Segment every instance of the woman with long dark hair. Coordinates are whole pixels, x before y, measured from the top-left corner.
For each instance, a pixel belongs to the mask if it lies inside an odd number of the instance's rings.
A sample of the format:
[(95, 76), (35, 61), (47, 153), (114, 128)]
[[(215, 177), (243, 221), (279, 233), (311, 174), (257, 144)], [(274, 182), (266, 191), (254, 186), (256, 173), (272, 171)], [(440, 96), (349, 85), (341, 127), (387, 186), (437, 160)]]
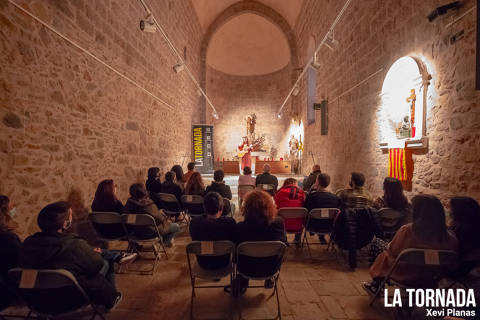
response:
[(95, 193), (95, 196), (91, 206), (93, 212), (113, 212), (122, 213), (124, 207), (121, 201), (117, 198), (116, 193), (116, 186), (113, 180), (109, 179), (100, 182)]
[(152, 167), (148, 169), (148, 177), (146, 181), (146, 188), (150, 195), (155, 194), (162, 192), (161, 189), (160, 173), (160, 169), (157, 167)]
[(205, 187), (200, 173), (198, 172), (194, 172), (190, 177), (185, 187), (184, 192), (185, 195), (198, 195), (203, 196), (205, 193)]
[(182, 189), (183, 191), (184, 185), (183, 181), (184, 173), (182, 167), (179, 165), (174, 165), (171, 169), (170, 171), (172, 171), (175, 173), (176, 177), (176, 182)]
[[(383, 278), (385, 278), (399, 254), (404, 250), (410, 248), (426, 249), (449, 250), (458, 251), (458, 242), (454, 235), (448, 231), (445, 221), (445, 211), (439, 199), (432, 195), (417, 195), (412, 199), (413, 215), (413, 222), (402, 226), (389, 244), (385, 251), (379, 255), (370, 269), (370, 274), (373, 280), (371, 283), (365, 283), (364, 288), (373, 293), (375, 293)], [(432, 280), (423, 268), (404, 267), (398, 266), (391, 275), (392, 279), (398, 282), (415, 287), (427, 286), (432, 285), (427, 281)]]

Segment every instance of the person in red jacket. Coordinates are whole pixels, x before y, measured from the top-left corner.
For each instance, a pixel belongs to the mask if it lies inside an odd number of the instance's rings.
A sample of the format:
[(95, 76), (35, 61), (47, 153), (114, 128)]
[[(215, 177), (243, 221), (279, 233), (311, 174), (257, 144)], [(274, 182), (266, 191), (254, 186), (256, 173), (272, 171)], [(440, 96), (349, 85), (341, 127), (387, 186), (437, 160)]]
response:
[[(274, 198), (276, 205), (278, 209), (286, 207), (304, 207), (305, 195), (304, 191), (300, 188), (298, 186), (297, 180), (293, 178), (289, 178), (284, 181), (283, 185), (276, 193)], [(287, 232), (291, 231), (295, 231), (301, 229), (304, 223), (304, 219), (298, 218), (294, 218), (290, 219), (285, 219), (285, 228)], [(294, 241), (298, 247), (300, 245), (301, 237), (301, 233), (296, 233)]]

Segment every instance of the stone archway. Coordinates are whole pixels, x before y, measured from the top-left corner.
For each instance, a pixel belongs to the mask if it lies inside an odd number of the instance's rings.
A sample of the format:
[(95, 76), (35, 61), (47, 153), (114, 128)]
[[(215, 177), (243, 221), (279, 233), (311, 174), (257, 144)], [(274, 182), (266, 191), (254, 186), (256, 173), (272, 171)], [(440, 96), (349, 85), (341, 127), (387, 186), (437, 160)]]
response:
[[(209, 26), (204, 36), (202, 41), (200, 59), (201, 57), (200, 84), (204, 91), (206, 88), (207, 54), (207, 50), (215, 32), (230, 20), (244, 13), (250, 13), (258, 15), (268, 20), (280, 28), (280, 29), (284, 34), (289, 45), (292, 66), (298, 66), (298, 61), (297, 48), (294, 31), (283, 16), (270, 7), (256, 1), (250, 0), (246, 0), (233, 4), (220, 13)], [(206, 103), (205, 99), (202, 99), (201, 109), (202, 111), (201, 120), (206, 123)], [(292, 71), (292, 86), (296, 79), (294, 74)]]

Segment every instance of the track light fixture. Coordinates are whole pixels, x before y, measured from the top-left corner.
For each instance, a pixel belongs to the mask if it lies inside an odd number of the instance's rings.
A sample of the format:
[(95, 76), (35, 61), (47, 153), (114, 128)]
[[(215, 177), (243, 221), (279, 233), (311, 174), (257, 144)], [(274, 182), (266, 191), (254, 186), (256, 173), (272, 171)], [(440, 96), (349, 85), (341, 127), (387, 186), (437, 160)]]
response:
[(277, 115), (277, 118), (280, 119), (282, 118), (282, 114), (280, 111)]
[(298, 95), (300, 90), (298, 86), (295, 86), (294, 90), (292, 91), (292, 95), (295, 97)]
[(219, 118), (218, 114), (215, 112), (213, 112), (212, 115), (214, 118), (218, 120)]
[(152, 17), (151, 14), (148, 14), (145, 19), (141, 20), (140, 21), (140, 30), (145, 32), (154, 33), (158, 30), (157, 29)]
[(176, 64), (173, 68), (176, 73), (179, 73), (183, 71), (185, 67), (183, 64)]
[(198, 88), (196, 92), (198, 96), (198, 97), (202, 97), (203, 95), (202, 91), (199, 89)]
[(318, 62), (316, 53), (315, 52), (312, 63), (311, 64), (312, 67), (317, 70), (321, 67), (321, 64)]
[(335, 39), (334, 35), (334, 31), (332, 30), (331, 30), (328, 35), (327, 39), (326, 39), (324, 44), (331, 50), (334, 51), (339, 47), (339, 41)]

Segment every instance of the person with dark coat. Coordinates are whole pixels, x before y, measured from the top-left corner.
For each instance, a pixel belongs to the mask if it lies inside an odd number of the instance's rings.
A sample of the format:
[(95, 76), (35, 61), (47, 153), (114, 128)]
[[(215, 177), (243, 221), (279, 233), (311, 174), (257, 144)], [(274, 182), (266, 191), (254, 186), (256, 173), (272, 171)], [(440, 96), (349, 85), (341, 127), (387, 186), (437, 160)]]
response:
[(178, 233), (180, 229), (178, 224), (169, 222), (167, 217), (162, 210), (159, 210), (152, 200), (148, 196), (145, 186), (141, 183), (131, 184), (130, 191), (130, 196), (125, 205), (125, 213), (132, 214), (148, 214), (154, 218), (158, 229), (163, 238), (164, 243), (168, 247), (172, 247), (174, 236)]
[(375, 209), (390, 208), (395, 210), (402, 214), (396, 221), (392, 221), (396, 224), (395, 228), (398, 229), (403, 225), (412, 222), (412, 208), (403, 192), (403, 186), (401, 181), (395, 178), (391, 177), (385, 177), (383, 185), (384, 195), (378, 198), (374, 201), (372, 205)]
[(9, 222), (13, 217), (15, 215), (16, 209), (11, 200), (6, 196), (0, 194), (0, 275), (0, 310), (4, 309), (14, 302), (15, 295), (11, 287), (8, 282), (7, 274), (9, 270), (17, 266), (18, 254), (21, 246), (21, 242), (17, 235), (10, 229)]
[(223, 179), (224, 179), (224, 174), (223, 170), (216, 170), (214, 173), (214, 180), (206, 189), (206, 193), (211, 192), (216, 192), (220, 194), (223, 198), (226, 198), (230, 200), (232, 199), (232, 193), (230, 187), (231, 186), (226, 185)]
[(176, 177), (175, 172), (171, 171), (170, 171), (165, 174), (165, 180), (162, 184), (161, 189), (162, 187), (162, 193), (173, 194), (177, 199), (180, 204), (181, 202), (182, 190), (180, 186), (176, 183)]
[[(228, 240), (234, 243), (236, 242), (236, 223), (234, 219), (230, 217), (222, 217), (223, 203), (223, 198), (216, 192), (208, 192), (204, 198), (204, 209), (205, 215), (193, 219), (190, 223), (189, 229), (191, 237), (193, 241), (215, 241)], [(197, 257), (198, 264), (206, 269), (218, 269), (226, 266), (230, 257), (226, 256), (223, 256), (221, 257)]]
[(311, 191), (311, 188), (315, 183), (318, 176), (321, 172), (321, 170), (320, 165), (316, 164), (315, 164), (312, 169), (312, 171), (309, 175), (309, 176), (304, 179), (302, 187), (305, 192), (307, 192)]
[(184, 180), (184, 175), (183, 168), (179, 165), (177, 164), (172, 167), (170, 171), (172, 171), (175, 173), (176, 177), (175, 183), (179, 185), (182, 190), (184, 189), (185, 184), (183, 180)]
[[(70, 205), (65, 202), (57, 202), (48, 205), (40, 211), (37, 221), (41, 231), (27, 238), (22, 245), (19, 254), (19, 266), (23, 268), (44, 269), (65, 269), (73, 274), (94, 303), (103, 305), (109, 310), (121, 301), (121, 293), (117, 292), (112, 278), (113, 274), (108, 274), (112, 269), (107, 261), (102, 258), (101, 249), (92, 247), (84, 240), (76, 235), (64, 232), (71, 226), (72, 218), (72, 211)], [(60, 305), (64, 297), (58, 297)], [(65, 304), (69, 297), (65, 297)]]
[(278, 180), (276, 176), (270, 174), (270, 172), (271, 168), (269, 164), (265, 164), (263, 168), (263, 173), (256, 176), (256, 180), (255, 184), (256, 186), (260, 184), (273, 184), (275, 193), (278, 187)]
[[(246, 195), (242, 209), (242, 213), (245, 219), (237, 224), (237, 243), (249, 241), (279, 241), (286, 242), (287, 240), (283, 219), (276, 216), (277, 210), (269, 194), (263, 191), (252, 191)], [(250, 258), (244, 258), (244, 270), (248, 270), (248, 274), (254, 274), (262, 271), (261, 270), (269, 269), (278, 264), (276, 257), (267, 257), (262, 259), (262, 264), (255, 260), (250, 262)], [(240, 293), (244, 294), (248, 285), (248, 280), (240, 276), (238, 280), (240, 287)], [(270, 288), (274, 285), (272, 280), (268, 280), (264, 282), (266, 288)]]
[(155, 194), (162, 192), (162, 184), (160, 180), (160, 169), (157, 167), (153, 167), (148, 169), (148, 177), (145, 184), (146, 184), (146, 188), (150, 195)]
[(109, 179), (100, 182), (95, 193), (94, 199), (91, 206), (93, 212), (112, 212), (123, 213), (123, 205), (121, 201), (117, 199), (116, 192), (116, 186), (113, 180)]

